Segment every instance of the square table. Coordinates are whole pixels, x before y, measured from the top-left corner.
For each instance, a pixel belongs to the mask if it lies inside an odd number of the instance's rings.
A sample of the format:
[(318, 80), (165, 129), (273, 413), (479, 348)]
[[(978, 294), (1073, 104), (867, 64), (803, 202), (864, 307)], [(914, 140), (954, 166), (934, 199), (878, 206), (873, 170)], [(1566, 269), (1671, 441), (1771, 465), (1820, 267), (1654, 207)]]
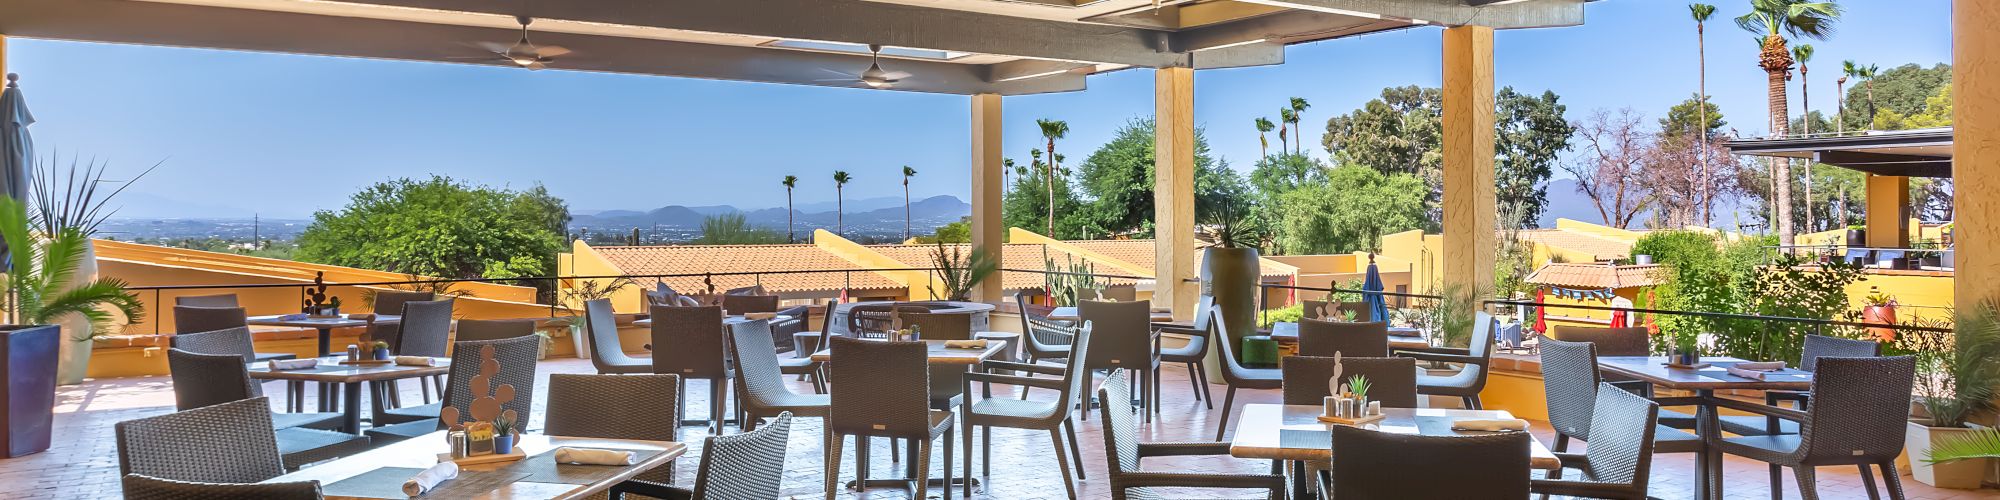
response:
[(1689, 398), (1654, 398), (1664, 406), (1692, 405), (1697, 407), (1697, 434), (1702, 438), (1707, 458), (1702, 480), (1705, 485), (1699, 499), (1722, 499), (1722, 460), (1718, 446), (1721, 436), (1717, 410), (1719, 403), (1714, 390), (1791, 390), (1802, 391), (1811, 389), (1812, 373), (1790, 368), (1768, 373), (1764, 381), (1730, 375), (1725, 367), (1748, 361), (1729, 357), (1702, 357), (1701, 362), (1712, 366), (1698, 369), (1666, 367), (1667, 357), (1608, 356), (1598, 358), (1598, 367), (1603, 373), (1620, 375), (1665, 388), (1693, 392), (1696, 396)]
[[(252, 363), (248, 369), (249, 377), (254, 380), (280, 380), (310, 382), (319, 382), (322, 386), (341, 385), (344, 390), (342, 432), (360, 433), (360, 390), (363, 383), (382, 383), (395, 380), (449, 374), (451, 358), (432, 358), (435, 366), (408, 366), (391, 363), (374, 365), (339, 365), (344, 356), (319, 357), (319, 365), (313, 368), (296, 370), (272, 370), (268, 362)], [(383, 393), (378, 393), (372, 398), (374, 415), (379, 416), (384, 410)]]
[[(1079, 308), (1074, 306), (1055, 307), (1046, 317), (1048, 319), (1062, 321), (1081, 321), (1082, 319), (1080, 315)], [(1150, 313), (1149, 321), (1153, 323), (1170, 323), (1174, 321), (1171, 311), (1152, 310)]]
[[(1283, 460), (1307, 462), (1330, 462), (1332, 456), (1330, 432), (1333, 426), (1342, 425), (1317, 421), (1324, 408), (1318, 405), (1247, 404), (1241, 409), (1238, 429), (1231, 442), (1230, 455), (1241, 458)], [(1490, 410), (1383, 408), (1386, 419), (1361, 426), (1366, 429), (1405, 434), (1435, 435), (1475, 435), (1488, 433), (1475, 431), (1455, 431), (1450, 428), (1450, 421), (1465, 419), (1510, 419), (1515, 417), (1503, 410)], [(1554, 470), (1562, 468), (1559, 459), (1538, 440), (1531, 437), (1530, 466), (1535, 469)], [(1303, 477), (1294, 477), (1294, 498), (1309, 498), (1311, 481)], [(1317, 436), (1326, 436), (1326, 442), (1318, 441)]]
[[(292, 319), (286, 319), (286, 315), (263, 315), (247, 317), (247, 325), (273, 326), (316, 329), (318, 336), (318, 357), (329, 356), (329, 345), (332, 330), (340, 328), (365, 327), (375, 323), (393, 324), (400, 322), (400, 315), (352, 315), (336, 317), (317, 318), (311, 317)], [(366, 319), (357, 318), (353, 316), (365, 316)]]
[[(1398, 349), (1420, 349), (1432, 347), (1421, 331), (1415, 328), (1401, 327), (1388, 327), (1389, 348), (1393, 350)], [(1273, 340), (1282, 343), (1297, 343), (1299, 336), (1299, 324), (1295, 322), (1273, 322), (1269, 334)]]
[[(688, 446), (681, 442), (553, 436), (540, 434), (522, 434), (515, 446), (531, 458), (516, 461), (468, 465), (461, 469), (467, 471), (516, 472), (533, 474), (529, 479), (512, 482), (489, 493), (486, 498), (543, 498), (560, 499), (583, 498), (606, 490), (645, 471), (667, 464), (685, 454)], [(450, 452), (444, 431), (438, 431), (355, 455), (323, 463), (264, 481), (270, 483), (316, 480), (323, 486), (385, 467), (427, 468), (438, 462), (437, 454)], [(553, 471), (531, 471), (531, 462), (536, 457), (564, 446), (659, 451), (630, 466), (568, 466)], [(354, 498), (329, 495), (328, 499)]]

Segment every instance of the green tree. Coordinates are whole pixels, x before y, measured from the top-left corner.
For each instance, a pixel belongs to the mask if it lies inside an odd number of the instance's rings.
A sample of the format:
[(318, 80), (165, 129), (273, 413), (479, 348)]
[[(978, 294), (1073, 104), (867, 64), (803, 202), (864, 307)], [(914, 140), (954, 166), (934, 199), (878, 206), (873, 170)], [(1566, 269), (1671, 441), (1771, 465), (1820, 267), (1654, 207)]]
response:
[(1306, 99), (1299, 97), (1291, 97), (1289, 100), (1289, 107), (1292, 112), (1290, 118), (1293, 129), (1300, 131), (1298, 140), (1293, 153), (1303, 155), (1302, 149), (1305, 142), (1304, 138), (1303, 129), (1301, 126), (1303, 114), (1305, 110), (1310, 108), (1310, 105)]
[[(1147, 233), (1154, 215), (1155, 130), (1152, 118), (1130, 120), (1118, 129), (1112, 140), (1101, 146), (1080, 164), (1077, 174), (1080, 188), (1089, 198), (1086, 226), (1112, 233)], [(1195, 135), (1194, 159), (1195, 209), (1197, 220), (1203, 220), (1224, 203), (1236, 203), (1248, 194), (1249, 189), (1228, 165), (1211, 154), (1203, 130), (1197, 129)]]
[(1848, 113), (1843, 122), (1844, 127), (1857, 130), (1865, 129), (1875, 121), (1875, 116), (1885, 111), (1893, 111), (1905, 116), (1920, 114), (1928, 107), (1928, 101), (1937, 95), (1943, 87), (1950, 86), (1953, 70), (1952, 66), (1941, 63), (1926, 67), (1911, 63), (1879, 71), (1874, 65), (1859, 68), (1862, 83), (1846, 91), (1845, 100), (1854, 104), (1856, 109)]
[(944, 243), (948, 244), (957, 243), (971, 243), (971, 229), (970, 216), (966, 216), (957, 221), (938, 227), (932, 236), (917, 236), (917, 242), (927, 244)]
[[(1404, 173), (1417, 175), (1428, 189), (1426, 229), (1440, 228), (1442, 189), (1442, 93), (1440, 89), (1410, 86), (1385, 88), (1380, 98), (1372, 100), (1353, 112), (1330, 119), (1322, 143), (1337, 164), (1354, 164), (1369, 167), (1385, 174)], [(1567, 150), (1574, 129), (1564, 116), (1566, 108), (1552, 91), (1537, 95), (1523, 94), (1507, 86), (1496, 95), (1496, 187), (1504, 213), (1519, 213), (1527, 227), (1534, 227), (1545, 204), (1545, 183), (1560, 152)]]
[(732, 212), (705, 216), (700, 227), (700, 236), (690, 243), (702, 245), (749, 245), (782, 243), (786, 241), (773, 230), (750, 225), (745, 214)]
[[(1696, 123), (1713, 125), (1706, 130), (1711, 134), (1715, 133), (1720, 121), (1719, 112), (1711, 108), (1706, 94), (1705, 24), (1717, 9), (1714, 5), (1698, 3), (1689, 4), (1690, 14), (1697, 26), (1698, 58), (1698, 91), (1695, 97), (1698, 102)], [(1698, 157), (1700, 168), (1698, 174), (1704, 179), (1715, 178), (1710, 170), (1711, 165), (1707, 141), (1703, 141), (1699, 144)], [(1705, 182), (1698, 196), (1703, 200), (1702, 213), (1702, 220), (1705, 225), (1712, 222), (1712, 204), (1707, 202), (1713, 196)], [(1708, 117), (1715, 112), (1716, 120), (1712, 123)]]
[(1381, 234), (1422, 227), (1424, 214), (1423, 182), (1412, 174), (1385, 174), (1356, 164), (1328, 169), (1325, 183), (1308, 183), (1277, 196), (1280, 209), (1272, 212), (1276, 225), (1276, 243), (1281, 252), (1293, 254), (1314, 254), (1337, 253), (1378, 249)]
[[(1288, 131), (1296, 129), (1298, 120), (1296, 111), (1289, 107), (1284, 107), (1279, 110), (1280, 123), (1279, 136), (1281, 140), (1281, 152), (1289, 151), (1291, 149), (1288, 137)], [(1301, 130), (1298, 138), (1302, 144), (1304, 138)]]
[(787, 243), (796, 242), (795, 234), (793, 229), (794, 225), (793, 193), (798, 179), (795, 175), (787, 175), (782, 179), (781, 184), (786, 188), (787, 200), (787, 226), (786, 239)]
[(1282, 154), (1267, 157), (1257, 162), (1249, 176), (1249, 185), (1264, 197), (1274, 197), (1306, 185), (1324, 183), (1326, 179), (1326, 167), (1316, 160), (1305, 156), (1290, 154)]
[[(1678, 138), (1705, 127), (1707, 136), (1713, 137), (1721, 135), (1721, 131), (1727, 124), (1723, 114), (1713, 102), (1702, 103), (1699, 95), (1695, 95), (1669, 108), (1667, 115), (1659, 120), (1662, 134), (1669, 137)], [(1700, 126), (1703, 121), (1707, 123), (1706, 127)]]
[(852, 180), (851, 175), (845, 171), (835, 171), (832, 178), (836, 184), (837, 198), (837, 233), (844, 237), (844, 185)]
[(1904, 130), (1946, 127), (1952, 126), (1953, 113), (1951, 89), (1949, 85), (1939, 86), (1935, 94), (1927, 99), (1922, 109), (1915, 114), (1906, 114), (1893, 109), (1883, 109), (1877, 114), (1873, 123), (1873, 130)]
[[(1053, 185), (1049, 185), (1051, 169), (1044, 168), (1042, 150), (1031, 150), (1031, 160), (1028, 165), (1015, 167), (1016, 180), (1003, 196), (1002, 220), (1006, 226), (1032, 230), (1038, 228), (1054, 228), (1054, 232), (1043, 234), (1058, 239), (1084, 239), (1084, 218), (1079, 212), (1082, 205), (1074, 189), (1074, 181), (1066, 175), (1055, 175)], [(1051, 221), (1045, 218), (1051, 213), (1062, 214), (1058, 219)], [(1055, 205), (1048, 205), (1052, 199)], [(1047, 195), (1052, 192), (1053, 198)]]
[(1576, 130), (1564, 116), (1566, 108), (1553, 91), (1545, 91), (1539, 96), (1516, 93), (1512, 87), (1505, 87), (1496, 96), (1498, 110), (1496, 139), (1495, 184), (1500, 213), (1515, 218), (1516, 227), (1536, 228), (1547, 203), (1546, 188), (1560, 153), (1570, 149), (1569, 141)]
[(1859, 78), (1864, 70), (1863, 66), (1859, 65), (1853, 60), (1844, 60), (1842, 66), (1842, 75), (1836, 81), (1837, 90), (1836, 94), (1837, 100), (1837, 108), (1836, 131), (1843, 134), (1848, 120), (1845, 103), (1847, 102), (1847, 91), (1844, 84), (1851, 78)]
[(552, 196), (539, 184), (523, 192), (474, 185), (436, 175), (424, 180), (401, 179), (378, 183), (352, 196), (347, 206), (337, 211), (317, 211), (310, 226), (299, 237), (298, 258), (303, 261), (447, 278), (505, 278), (552, 275), (555, 271), (555, 254), (563, 250), (565, 229), (570, 217), (565, 202)]
[(1268, 157), (1268, 140), (1265, 134), (1274, 130), (1275, 126), (1268, 118), (1262, 117), (1255, 118), (1254, 124), (1259, 133), (1260, 147), (1260, 157)]
[[(1767, 90), (1772, 136), (1787, 136), (1789, 120), (1786, 85), (1794, 60), (1785, 35), (1822, 40), (1830, 36), (1841, 13), (1840, 7), (1832, 1), (1817, 2), (1806, 0), (1750, 0), (1751, 12), (1735, 19), (1736, 24), (1746, 31), (1762, 37), (1758, 66), (1767, 72)], [(1781, 243), (1790, 245), (1794, 233), (1790, 206), (1792, 199), (1789, 182), (1779, 182), (1775, 187), (1778, 225), (1777, 230)], [(1774, 161), (1772, 177), (1776, 179), (1791, 179), (1790, 161)]]

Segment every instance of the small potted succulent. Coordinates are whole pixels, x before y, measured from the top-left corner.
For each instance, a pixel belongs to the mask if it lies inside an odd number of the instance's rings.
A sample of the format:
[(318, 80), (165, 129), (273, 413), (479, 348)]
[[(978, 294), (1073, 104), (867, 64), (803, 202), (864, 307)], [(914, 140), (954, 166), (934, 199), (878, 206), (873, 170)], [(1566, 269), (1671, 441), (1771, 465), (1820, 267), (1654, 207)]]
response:
[(376, 360), (387, 360), (391, 359), (390, 346), (386, 341), (375, 341), (371, 344), (372, 358)]
[(512, 413), (505, 413), (492, 421), (493, 439), (493, 453), (498, 454), (510, 454), (513, 450), (517, 435), (515, 423)]

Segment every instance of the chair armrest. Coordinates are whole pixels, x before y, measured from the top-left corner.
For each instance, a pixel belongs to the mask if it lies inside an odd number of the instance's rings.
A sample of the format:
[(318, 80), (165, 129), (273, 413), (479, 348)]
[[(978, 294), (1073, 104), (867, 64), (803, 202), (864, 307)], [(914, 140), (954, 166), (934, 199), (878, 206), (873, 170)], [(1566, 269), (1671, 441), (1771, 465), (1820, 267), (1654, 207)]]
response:
[(1397, 357), (1409, 358), (1417, 360), (1456, 363), (1481, 364), (1486, 362), (1485, 358), (1466, 355), (1435, 353), (1431, 352), (1398, 350), (1392, 353), (1392, 356)]
[(1765, 392), (1765, 400), (1767, 405), (1774, 406), (1778, 406), (1780, 401), (1790, 401), (1798, 403), (1795, 408), (1803, 409), (1808, 404), (1812, 393), (1805, 391), (1773, 390), (1769, 390)]
[(626, 480), (610, 487), (610, 492), (622, 494), (629, 493), (648, 497), (672, 500), (693, 499), (693, 491), (684, 488), (647, 481), (635, 480)]
[(1011, 370), (1059, 376), (1063, 375), (1064, 367), (1005, 361), (990, 360), (980, 363), (983, 368), (989, 370)]
[(1634, 495), (1633, 488), (1629, 485), (1578, 480), (1556, 479), (1531, 479), (1531, 492), (1535, 493), (1588, 498), (1618, 498)]
[(1154, 442), (1138, 444), (1138, 453), (1141, 458), (1171, 456), (1226, 456), (1230, 454), (1231, 443), (1225, 442)]
[(1151, 487), (1171, 487), (1265, 489), (1280, 493), (1288, 486), (1283, 476), (1247, 474), (1195, 474), (1148, 472), (1121, 473), (1115, 481), (1118, 488)]
[(1588, 461), (1587, 455), (1582, 453), (1558, 452), (1552, 453), (1556, 456), (1562, 467), (1567, 468), (1575, 468), (1579, 469), (1584, 468)]
[(1161, 333), (1170, 333), (1194, 336), (1204, 335), (1205, 331), (1194, 328), (1190, 325), (1184, 324), (1176, 324), (1154, 323), (1151, 328), (1156, 332)]
[(1760, 415), (1779, 418), (1803, 423), (1807, 416), (1806, 412), (1784, 408), (1744, 402), (1725, 398), (1713, 398), (1714, 403), (1718, 406)]
[(978, 372), (969, 372), (964, 374), (964, 384), (968, 391), (973, 383), (990, 383), (1005, 384), (1057, 390), (1065, 389), (1062, 379), (1034, 378)]

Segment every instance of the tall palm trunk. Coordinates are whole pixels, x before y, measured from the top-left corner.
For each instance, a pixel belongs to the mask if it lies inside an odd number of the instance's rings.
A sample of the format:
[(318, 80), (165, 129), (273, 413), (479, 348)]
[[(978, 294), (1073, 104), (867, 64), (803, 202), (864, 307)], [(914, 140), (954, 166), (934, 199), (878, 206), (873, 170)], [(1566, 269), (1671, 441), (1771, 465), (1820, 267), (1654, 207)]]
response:
[(1048, 156), (1045, 165), (1045, 187), (1047, 198), (1046, 210), (1047, 214), (1046, 223), (1047, 236), (1055, 238), (1054, 224), (1055, 214), (1053, 187), (1055, 183), (1056, 155), (1054, 138), (1050, 136), (1047, 140), (1047, 150)]
[(1836, 135), (1844, 135), (1844, 83), (1848, 77), (1844, 76), (1836, 80), (1837, 90), (1837, 107), (1836, 111), (1837, 117), (1835, 121), (1836, 125)]
[(906, 217), (905, 232), (904, 236), (906, 241), (911, 237), (911, 209), (909, 189), (909, 181), (906, 176), (902, 184), (905, 189), (905, 199)]
[(844, 238), (844, 188), (837, 186), (837, 233)]
[(793, 198), (793, 188), (787, 187), (787, 229), (788, 243), (795, 243), (794, 217)]
[[(1803, 205), (1806, 229), (1810, 232), (1817, 232), (1818, 225), (1815, 220), (1813, 206), (1815, 200), (1812, 193), (1813, 181), (1812, 160), (1803, 161), (1803, 172), (1804, 176), (1802, 185), (1807, 202)], [(1804, 133), (1809, 136), (1813, 133), (1810, 113), (1808, 77), (1808, 68), (1804, 62), (1800, 62), (1799, 68), (1801, 84), (1802, 116), (1802, 128)]]
[(1697, 169), (1701, 178), (1699, 186), (1702, 209), (1702, 219), (1704, 227), (1712, 224), (1712, 190), (1713, 176), (1710, 171), (1709, 150), (1709, 124), (1706, 113), (1707, 96), (1705, 88), (1705, 28), (1704, 23), (1697, 22), (1698, 46), (1698, 116), (1699, 122), (1698, 126), (1699, 140), (1698, 161), (1701, 165)]
[[(1788, 134), (1788, 108), (1786, 79), (1789, 74), (1792, 61), (1785, 40), (1781, 35), (1771, 34), (1766, 37), (1764, 47), (1760, 54), (1760, 64), (1767, 73), (1767, 91), (1771, 131), (1772, 137), (1782, 137)], [(1782, 245), (1791, 245), (1794, 240), (1794, 227), (1791, 216), (1791, 167), (1789, 159), (1772, 160), (1771, 176), (1773, 196), (1775, 226)]]

